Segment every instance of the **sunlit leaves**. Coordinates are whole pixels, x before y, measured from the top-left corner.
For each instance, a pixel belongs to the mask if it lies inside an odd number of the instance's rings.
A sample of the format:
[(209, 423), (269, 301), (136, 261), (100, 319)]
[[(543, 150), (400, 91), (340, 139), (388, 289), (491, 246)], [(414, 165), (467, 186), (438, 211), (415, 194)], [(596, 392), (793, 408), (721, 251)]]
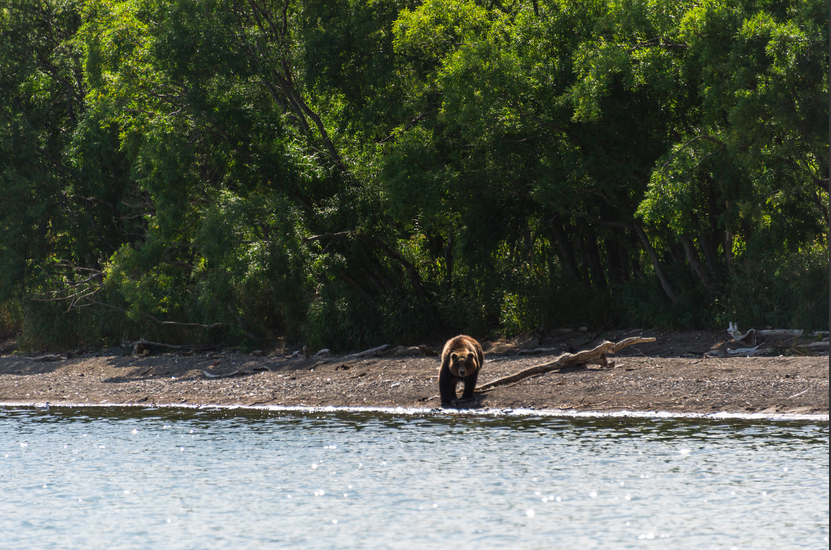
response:
[[(758, 238), (773, 230), (770, 216), (762, 215), (782, 196), (788, 203), (800, 195), (806, 208), (817, 191), (815, 185), (823, 178), (822, 171), (827, 169), (827, 135), (827, 101), (820, 99), (827, 96), (827, 55), (821, 53), (825, 39), (820, 33), (817, 20), (805, 16), (818, 6), (819, 2), (798, 2), (789, 7), (787, 12), (755, 11), (736, 3), (705, 2), (689, 11), (682, 21), (682, 37), (690, 42), (691, 68), (698, 71), (702, 100), (702, 120), (708, 124), (703, 132), (726, 153), (708, 160), (712, 167), (706, 170), (693, 154), (702, 142), (687, 147), (689, 136), (676, 143), (671, 159), (654, 171), (647, 199), (639, 211), (653, 221), (664, 220), (678, 233), (696, 230), (689, 222), (679, 223), (677, 196), (671, 189), (683, 182), (690, 190), (717, 183), (722, 226), (735, 229), (740, 222), (746, 228), (758, 227)], [(728, 181), (718, 174), (739, 170), (743, 177)], [(814, 223), (820, 222), (821, 212), (814, 211)], [(752, 230), (745, 237), (752, 238)]]
[[(96, 0), (88, 2), (9, 2), (0, 15), (0, 84), (7, 93), (0, 102), (0, 296), (49, 291), (73, 265), (106, 273), (106, 307), (129, 315), (122, 331), (152, 330), (147, 317), (227, 327), (199, 337), (231, 339), (290, 329), (316, 342), (358, 347), (386, 334), (404, 338), (428, 326), (517, 331), (572, 322), (587, 309), (610, 312), (594, 318), (601, 325), (628, 319), (654, 324), (658, 310), (671, 323), (714, 322), (745, 262), (760, 262), (827, 246), (827, 6), (819, 0), (750, 1), (742, 0), (561, 0), (505, 3), (462, 0), (335, 2)], [(662, 265), (681, 300), (655, 292)], [(472, 313), (463, 323), (453, 316), (460, 308)]]
[(710, 186), (720, 186), (723, 192), (725, 183), (717, 180), (713, 167), (726, 157), (724, 144), (708, 135), (703, 134), (690, 137), (684, 142), (677, 144), (665, 158), (661, 160), (651, 176), (648, 190), (636, 214), (653, 223), (666, 223), (676, 235), (694, 234), (699, 231), (698, 222), (707, 221)]
[(601, 99), (609, 95), (612, 82), (615, 76), (628, 69), (629, 57), (627, 51), (617, 44), (611, 44), (602, 40), (598, 42), (582, 44), (574, 56), (577, 80), (570, 93), (574, 106), (574, 121), (597, 121), (602, 115), (600, 105)]
[(463, 45), (471, 45), (481, 40), (491, 28), (495, 20), (503, 18), (499, 10), (487, 10), (473, 1), (457, 0), (429, 0), (413, 10), (403, 9), (393, 27), (396, 36), (394, 44), (397, 51), (413, 55), (425, 55), (438, 59)]

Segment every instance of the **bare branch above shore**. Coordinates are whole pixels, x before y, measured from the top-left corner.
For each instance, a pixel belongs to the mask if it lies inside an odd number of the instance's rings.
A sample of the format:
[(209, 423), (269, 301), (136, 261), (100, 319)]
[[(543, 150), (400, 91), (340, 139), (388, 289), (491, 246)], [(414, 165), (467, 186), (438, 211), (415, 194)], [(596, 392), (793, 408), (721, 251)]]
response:
[[(225, 323), (219, 323), (219, 322), (209, 325), (197, 323), (190, 323), (170, 321), (162, 321), (147, 313), (141, 312), (138, 314), (158, 324), (165, 326), (178, 326), (192, 328), (197, 328), (210, 329), (228, 325)], [(128, 310), (111, 304), (96, 301), (87, 305), (98, 305), (126, 313), (128, 313)]]

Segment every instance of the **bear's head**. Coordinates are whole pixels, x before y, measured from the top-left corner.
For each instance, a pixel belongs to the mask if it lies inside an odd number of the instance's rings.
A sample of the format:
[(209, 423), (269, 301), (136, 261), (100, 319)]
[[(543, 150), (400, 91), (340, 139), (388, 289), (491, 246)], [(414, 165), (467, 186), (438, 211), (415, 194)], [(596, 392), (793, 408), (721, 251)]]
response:
[(463, 377), (473, 374), (478, 368), (476, 353), (472, 350), (459, 350), (461, 351), (451, 353), (450, 356), (449, 369), (454, 376)]

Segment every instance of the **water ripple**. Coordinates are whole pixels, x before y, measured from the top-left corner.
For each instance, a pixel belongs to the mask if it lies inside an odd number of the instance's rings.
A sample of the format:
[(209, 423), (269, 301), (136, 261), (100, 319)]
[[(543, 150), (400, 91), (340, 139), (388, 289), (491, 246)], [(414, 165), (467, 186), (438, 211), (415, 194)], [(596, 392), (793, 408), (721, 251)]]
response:
[(805, 548), (828, 547), (828, 423), (815, 420), (794, 420), (532, 415), (434, 415), (427, 412), (308, 411), (228, 409), (51, 408), (49, 415), (30, 409), (0, 409), (0, 529), (4, 534), (3, 548), (95, 547), (126, 548), (312, 547), (317, 548), (429, 548), (478, 545), (490, 548), (639, 548), (647, 542), (689, 548)]

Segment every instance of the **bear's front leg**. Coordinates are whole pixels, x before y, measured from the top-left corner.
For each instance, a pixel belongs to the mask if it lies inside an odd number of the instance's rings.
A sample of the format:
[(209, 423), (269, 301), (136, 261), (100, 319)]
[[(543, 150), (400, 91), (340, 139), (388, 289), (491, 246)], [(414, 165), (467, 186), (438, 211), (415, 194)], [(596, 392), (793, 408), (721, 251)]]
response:
[(448, 368), (444, 367), (440, 370), (439, 377), (439, 386), (441, 402), (442, 405), (450, 405), (456, 398), (456, 389), (457, 381), (456, 377), (452, 374)]
[(462, 397), (462, 400), (469, 400), (473, 399), (474, 392), (477, 382), (479, 372), (478, 370), (469, 376), (464, 379), (464, 389)]

